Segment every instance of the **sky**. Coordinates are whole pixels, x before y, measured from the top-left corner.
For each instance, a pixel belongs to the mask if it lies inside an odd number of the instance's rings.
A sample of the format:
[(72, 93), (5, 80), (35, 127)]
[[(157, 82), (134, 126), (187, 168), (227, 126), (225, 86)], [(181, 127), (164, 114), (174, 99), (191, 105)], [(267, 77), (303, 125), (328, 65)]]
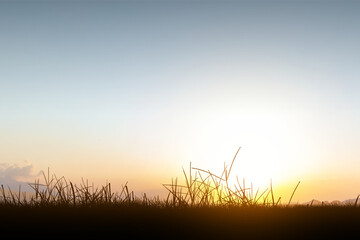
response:
[(224, 163), (230, 164), (238, 148), (241, 147), (231, 174), (262, 187), (267, 187), (270, 179), (286, 200), (298, 181), (302, 181), (293, 200), (304, 201), (313, 199), (328, 200), (355, 198), (360, 192), (360, 66), (360, 3), (354, 1), (70, 1), (0, 1), (0, 181), (29, 181), (38, 176), (40, 171), (48, 169), (57, 175), (78, 181), (83, 177), (100, 185), (108, 181), (118, 188), (127, 182), (135, 191), (162, 194), (164, 190), (162, 184), (171, 182), (171, 178), (182, 177), (182, 168), (188, 169), (191, 161), (192, 166), (221, 173)]

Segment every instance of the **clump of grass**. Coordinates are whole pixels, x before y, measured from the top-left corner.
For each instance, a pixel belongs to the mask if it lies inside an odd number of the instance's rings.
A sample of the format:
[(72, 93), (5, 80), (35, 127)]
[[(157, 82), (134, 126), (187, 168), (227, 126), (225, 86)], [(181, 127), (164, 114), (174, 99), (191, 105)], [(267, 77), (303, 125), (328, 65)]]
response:
[[(183, 185), (178, 184), (178, 179), (176, 178), (172, 180), (171, 184), (162, 184), (169, 192), (167, 200), (167, 205), (178, 206), (193, 206), (200, 207), (204, 206), (208, 207), (217, 206), (271, 206), (273, 207), (280, 206), (281, 202), (281, 197), (275, 200), (271, 179), (270, 182), (270, 187), (261, 192), (257, 189), (254, 196), (254, 192), (253, 185), (246, 186), (244, 178), (242, 184), (241, 184), (238, 177), (236, 175), (236, 184), (231, 185), (229, 179), (233, 165), (241, 147), (239, 147), (229, 167), (225, 164), (221, 175), (214, 174), (213, 172), (199, 168), (192, 167), (191, 162), (188, 175), (183, 168), (183, 172), (185, 180), (185, 184)], [(290, 206), (291, 201), (300, 183), (298, 182), (287, 205)]]
[[(111, 188), (111, 184), (107, 183), (100, 187), (94, 187), (94, 185), (89, 185), (88, 181), (83, 179), (79, 185), (73, 183), (63, 177), (58, 178), (55, 174), (50, 175), (49, 168), (47, 174), (43, 173), (44, 183), (40, 183), (40, 179), (36, 179), (34, 183), (29, 184), (34, 191), (31, 196), (26, 196), (26, 193), (21, 193), (21, 185), (17, 194), (9, 188), (6, 191), (3, 185), (1, 185), (0, 192), (0, 197), (5, 204), (18, 205), (27, 205), (38, 206), (55, 205), (90, 206), (112, 204), (130, 204), (135, 202), (139, 202), (139, 199), (135, 197), (134, 192), (129, 190), (127, 183), (123, 186), (120, 193), (114, 193)], [(149, 203), (149, 200), (144, 196), (143, 200)]]
[[(224, 162), (224, 167), (221, 174), (216, 174), (208, 170), (192, 167), (191, 162), (188, 174), (183, 168), (184, 180), (184, 184), (180, 184), (177, 178), (172, 179), (171, 184), (162, 184), (168, 191), (168, 196), (164, 200), (158, 197), (148, 198), (145, 193), (139, 197), (135, 196), (134, 192), (129, 190), (127, 183), (121, 187), (121, 192), (113, 192), (110, 183), (97, 187), (82, 178), (81, 184), (75, 184), (64, 177), (59, 178), (54, 174), (50, 174), (49, 168), (46, 174), (43, 171), (43, 183), (37, 178), (34, 183), (29, 184), (34, 192), (32, 193), (26, 193), (21, 191), (21, 186), (15, 191), (1, 184), (0, 191), (0, 204), (16, 206), (98, 206), (112, 205), (131, 206), (172, 207), (237, 207), (241, 206), (250, 207), (259, 206), (272, 207), (285, 206), (289, 207), (300, 182), (297, 183), (287, 204), (281, 204), (281, 197), (275, 198), (271, 179), (270, 186), (263, 191), (258, 188), (255, 193), (252, 182), (248, 187), (243, 178), (242, 183), (236, 175), (235, 184), (229, 181), (231, 171), (237, 156), (241, 148), (239, 148), (236, 153), (229, 167)], [(356, 198), (354, 206), (358, 205), (360, 195)], [(312, 201), (309, 206), (314, 205)]]
[[(83, 179), (80, 184), (75, 184), (64, 177), (59, 178), (54, 174), (50, 174), (49, 168), (46, 174), (43, 171), (43, 184), (37, 178), (34, 183), (29, 184), (34, 191), (33, 195), (27, 195), (21, 192), (21, 185), (18, 191), (14, 191), (1, 185), (0, 192), (0, 197), (5, 204), (18, 205), (44, 206), (51, 205), (82, 206), (111, 205), (124, 205), (139, 204), (147, 206), (166, 206), (175, 207), (190, 206), (194, 207), (233, 206), (279, 206), (281, 202), (281, 197), (275, 200), (271, 181), (270, 187), (260, 193), (258, 188), (254, 195), (253, 184), (249, 188), (245, 183), (245, 179), (240, 183), (239, 178), (236, 176), (236, 184), (231, 186), (229, 179), (234, 162), (240, 150), (239, 147), (229, 167), (224, 164), (224, 169), (220, 175), (215, 174), (210, 171), (190, 166), (188, 175), (183, 168), (185, 180), (185, 185), (179, 184), (177, 178), (173, 179), (171, 184), (162, 184), (169, 192), (168, 197), (162, 201), (158, 196), (150, 200), (145, 193), (140, 197), (135, 197), (134, 192), (129, 190), (127, 183), (122, 187), (120, 192), (114, 193), (111, 188), (111, 184), (107, 183), (100, 187), (94, 187), (94, 184), (89, 185), (88, 181)], [(294, 191), (288, 204), (289, 205), (294, 194), (300, 182), (299, 182)]]

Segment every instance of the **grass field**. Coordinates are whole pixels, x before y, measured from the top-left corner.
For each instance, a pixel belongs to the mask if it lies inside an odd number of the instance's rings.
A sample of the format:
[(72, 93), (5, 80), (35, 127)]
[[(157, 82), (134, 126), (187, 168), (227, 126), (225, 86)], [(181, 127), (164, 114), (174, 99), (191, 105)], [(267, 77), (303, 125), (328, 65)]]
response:
[(43, 174), (43, 181), (37, 180), (31, 185), (34, 191), (32, 195), (8, 189), (2, 185), (0, 191), (0, 225), (2, 229), (1, 234), (11, 234), (15, 237), (27, 237), (48, 238), (59, 236), (66, 238), (71, 237), (96, 237), (133, 238), (137, 237), (148, 238), (185, 239), (223, 239), (227, 238), (244, 239), (355, 239), (359, 235), (360, 209), (357, 204), (359, 196), (354, 205), (342, 206), (304, 206), (291, 204), (291, 200), (301, 182), (296, 185), (289, 201), (285, 203), (281, 203), (281, 198), (275, 199), (272, 186), (263, 191), (253, 189), (252, 185), (246, 186), (245, 181), (241, 182), (236, 178), (237, 182), (234, 186), (230, 186), (229, 178), (236, 155), (229, 166), (225, 164), (222, 173), (217, 175), (207, 170), (190, 167), (188, 173), (183, 169), (184, 177), (183, 185), (176, 177), (170, 184), (163, 184), (169, 193), (166, 199), (154, 198), (148, 198), (146, 194), (136, 197), (126, 184), (122, 187), (122, 191), (113, 193), (110, 182), (100, 187), (95, 187), (84, 180), (77, 185), (62, 177), (58, 177), (48, 172)]

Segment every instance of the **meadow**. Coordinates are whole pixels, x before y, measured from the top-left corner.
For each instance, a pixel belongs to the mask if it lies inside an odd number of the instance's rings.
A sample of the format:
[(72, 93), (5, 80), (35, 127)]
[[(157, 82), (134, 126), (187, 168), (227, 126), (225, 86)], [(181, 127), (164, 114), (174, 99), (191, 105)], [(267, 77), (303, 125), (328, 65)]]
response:
[(241, 181), (236, 177), (236, 184), (231, 185), (229, 180), (233, 164), (236, 158), (237, 153), (229, 166), (225, 164), (221, 175), (217, 175), (207, 170), (190, 167), (187, 172), (183, 168), (184, 180), (173, 179), (170, 184), (163, 184), (168, 191), (168, 196), (163, 199), (156, 197), (149, 198), (146, 194), (137, 197), (125, 184), (120, 192), (113, 192), (110, 182), (98, 188), (84, 180), (79, 184), (75, 184), (63, 177), (58, 177), (50, 172), (44, 173), (42, 182), (38, 179), (29, 185), (34, 189), (32, 194), (12, 190), (1, 184), (0, 193), (0, 214), (2, 233), (6, 235), (11, 234), (15, 237), (27, 237), (34, 236), (38, 238), (61, 237), (105, 237), (126, 238), (130, 237), (178, 239), (233, 238), (240, 239), (322, 239), (326, 237), (345, 239), (353, 238), (359, 233), (360, 209), (357, 196), (355, 204), (344, 206), (323, 206), (299, 205), (291, 202), (300, 182), (295, 186), (289, 202), (281, 202), (281, 198), (274, 198), (274, 191), (272, 184), (264, 191), (255, 190), (252, 185), (246, 187), (245, 180)]

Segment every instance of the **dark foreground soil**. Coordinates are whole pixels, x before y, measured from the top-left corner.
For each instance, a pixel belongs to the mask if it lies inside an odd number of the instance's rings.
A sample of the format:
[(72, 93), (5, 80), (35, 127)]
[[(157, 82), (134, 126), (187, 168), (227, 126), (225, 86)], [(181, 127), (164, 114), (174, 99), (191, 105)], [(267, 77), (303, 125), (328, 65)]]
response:
[(55, 237), (66, 239), (77, 237), (82, 239), (86, 238), (119, 239), (134, 239), (139, 237), (147, 239), (360, 239), (360, 207), (303, 207), (281, 208), (248, 208), (244, 207), (224, 208), (168, 208), (133, 206), (104, 206), (82, 207), (20, 207), (0, 205), (0, 219), (1, 235), (25, 238), (30, 237), (51, 239)]

